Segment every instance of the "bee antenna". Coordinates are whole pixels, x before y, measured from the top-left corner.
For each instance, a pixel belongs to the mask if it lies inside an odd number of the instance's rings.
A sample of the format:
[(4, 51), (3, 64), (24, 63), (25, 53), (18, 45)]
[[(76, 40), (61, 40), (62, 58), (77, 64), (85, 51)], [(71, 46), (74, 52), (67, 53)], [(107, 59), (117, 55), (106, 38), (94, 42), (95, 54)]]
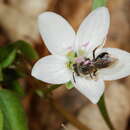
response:
[(93, 50), (93, 56), (94, 62), (96, 60), (95, 53), (98, 48), (102, 46), (102, 45), (103, 44), (99, 45)]

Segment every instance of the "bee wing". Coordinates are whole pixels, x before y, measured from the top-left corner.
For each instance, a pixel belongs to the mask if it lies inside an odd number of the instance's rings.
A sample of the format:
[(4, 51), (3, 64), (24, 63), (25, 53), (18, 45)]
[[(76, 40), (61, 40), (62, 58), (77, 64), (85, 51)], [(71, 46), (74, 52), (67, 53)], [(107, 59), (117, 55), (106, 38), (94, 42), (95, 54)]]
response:
[(110, 60), (113, 64), (110, 66), (106, 68), (100, 70), (100, 74), (103, 79), (106, 80), (116, 80), (127, 76), (130, 75), (130, 53), (127, 52), (120, 49), (114, 48), (103, 48), (102, 51), (104, 52), (108, 52), (111, 58), (110, 59)]

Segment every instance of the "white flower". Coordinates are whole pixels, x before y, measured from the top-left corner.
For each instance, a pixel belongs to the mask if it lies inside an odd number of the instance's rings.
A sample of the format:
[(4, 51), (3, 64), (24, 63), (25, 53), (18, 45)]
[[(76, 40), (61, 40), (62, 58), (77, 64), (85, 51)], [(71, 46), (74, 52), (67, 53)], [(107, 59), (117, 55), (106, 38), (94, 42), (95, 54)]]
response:
[[(98, 102), (104, 91), (104, 80), (113, 80), (122, 78), (130, 74), (130, 54), (127, 52), (119, 49), (111, 48), (101, 48), (103, 46), (108, 32), (110, 19), (109, 16), (109, 10), (105, 7), (101, 7), (91, 12), (84, 20), (81, 24), (76, 34), (68, 22), (62, 17), (55, 13), (51, 12), (46, 12), (40, 15), (38, 20), (39, 30), (43, 39), (44, 39), (46, 45), (48, 50), (53, 54), (40, 59), (34, 66), (32, 70), (32, 75), (38, 79), (51, 84), (63, 84), (67, 82), (71, 81), (78, 90), (90, 100), (95, 104)], [(92, 54), (95, 49), (95, 57), (97, 58), (95, 61)], [(88, 70), (85, 70), (89, 68), (90, 74), (88, 74)], [(100, 62), (102, 64), (100, 67)], [(79, 72), (76, 72), (76, 68), (77, 70)], [(76, 66), (74, 69), (74, 65)]]

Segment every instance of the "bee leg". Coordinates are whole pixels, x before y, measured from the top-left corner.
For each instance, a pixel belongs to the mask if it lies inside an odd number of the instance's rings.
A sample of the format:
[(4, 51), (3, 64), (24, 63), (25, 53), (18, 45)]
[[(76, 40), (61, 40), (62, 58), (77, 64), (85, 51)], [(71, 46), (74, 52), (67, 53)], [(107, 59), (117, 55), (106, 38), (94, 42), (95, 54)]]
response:
[(89, 72), (89, 74), (91, 78), (92, 80), (93, 78), (91, 74), (91, 72)]
[(95, 70), (93, 72), (93, 76), (97, 77), (96, 76), (97, 68), (95, 66)]
[(93, 73), (93, 77), (94, 75), (96, 78), (96, 74), (97, 70), (96, 69)]
[(75, 84), (76, 82), (74, 74), (74, 71), (73, 74), (73, 78)]

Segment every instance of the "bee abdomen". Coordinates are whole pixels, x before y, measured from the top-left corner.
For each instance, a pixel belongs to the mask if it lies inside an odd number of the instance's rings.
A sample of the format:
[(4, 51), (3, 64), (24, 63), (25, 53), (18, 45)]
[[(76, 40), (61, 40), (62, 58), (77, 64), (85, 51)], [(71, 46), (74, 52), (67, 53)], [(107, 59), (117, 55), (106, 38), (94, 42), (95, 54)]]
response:
[(97, 61), (93, 64), (95, 64), (95, 67), (99, 69), (108, 67), (110, 64), (110, 62), (103, 60), (104, 61), (101, 60), (99, 61)]

